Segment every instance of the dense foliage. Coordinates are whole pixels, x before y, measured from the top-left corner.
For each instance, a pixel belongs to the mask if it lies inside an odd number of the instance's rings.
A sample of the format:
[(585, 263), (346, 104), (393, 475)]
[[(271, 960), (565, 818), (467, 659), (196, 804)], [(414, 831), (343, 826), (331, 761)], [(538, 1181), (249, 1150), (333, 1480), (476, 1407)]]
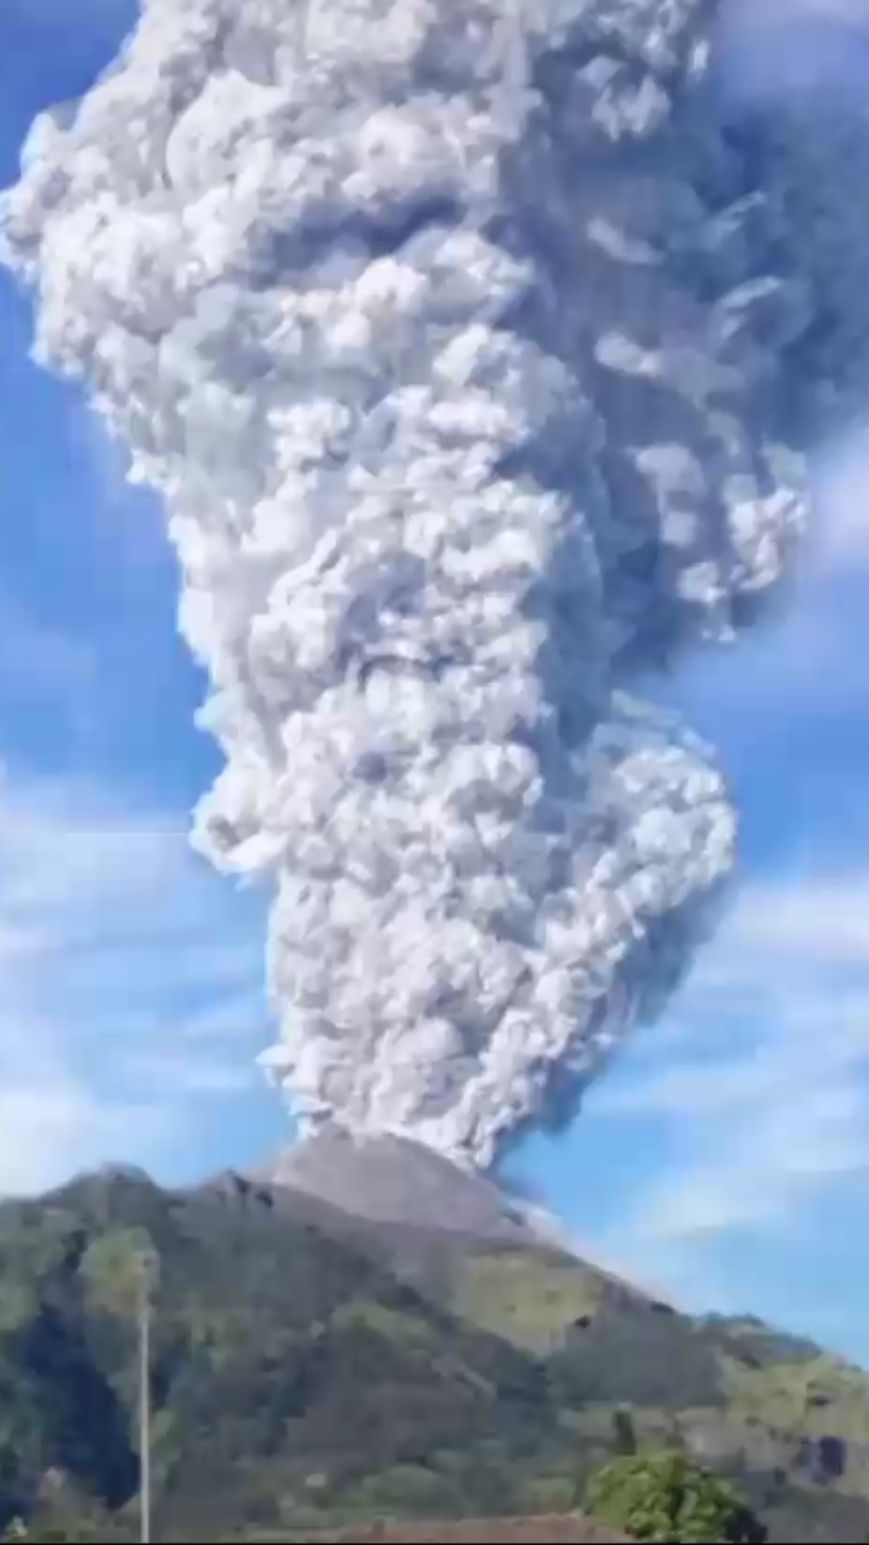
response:
[(689, 1545), (730, 1541), (737, 1545), (763, 1545), (767, 1533), (749, 1511), (734, 1488), (690, 1461), (682, 1451), (675, 1449), (617, 1458), (591, 1478), (587, 1495), (588, 1509), (605, 1521), (624, 1530), (639, 1541), (685, 1542)]
[[(44, 1199), (0, 1205), (0, 1532), (21, 1518), (35, 1540), (80, 1531), (87, 1540), (135, 1540), (138, 1527), (136, 1315), (143, 1259), (156, 1263), (152, 1361), (154, 1538), (178, 1541), (337, 1526), (384, 1516), (460, 1517), (567, 1511), (584, 1496), (590, 1476), (612, 1460), (649, 1468), (649, 1456), (674, 1443), (740, 1487), (775, 1539), (864, 1540), (869, 1532), (869, 1473), (858, 1435), (869, 1430), (869, 1383), (863, 1375), (752, 1323), (693, 1322), (553, 1250), (502, 1249), (463, 1238), (355, 1223), (319, 1205), (234, 1181), (185, 1194), (164, 1193), (141, 1175), (114, 1171), (83, 1179)], [(713, 1496), (711, 1480), (692, 1504), (691, 1539)]]

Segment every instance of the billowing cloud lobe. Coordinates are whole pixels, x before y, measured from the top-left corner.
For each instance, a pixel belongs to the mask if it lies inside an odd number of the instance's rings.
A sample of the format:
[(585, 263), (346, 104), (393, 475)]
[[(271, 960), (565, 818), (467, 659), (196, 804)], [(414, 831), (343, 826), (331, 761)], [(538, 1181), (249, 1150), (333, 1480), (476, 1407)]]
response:
[(120, 59), (82, 102), (38, 119), (2, 213), (6, 257), (38, 294), (38, 355), (53, 368), (85, 377), (98, 411), (131, 448), (133, 476), (161, 491), (182, 571), (181, 627), (213, 683), (202, 720), (223, 746), (227, 765), (197, 813), (194, 842), (227, 872), (268, 875), (274, 887), (268, 965), (281, 1037), (266, 1059), (306, 1122), (405, 1133), (482, 1167), (531, 1119), (556, 1120), (635, 1020), (659, 1004), (686, 962), (732, 863), (736, 821), (711, 753), (678, 721), (628, 694), (634, 682), (693, 639), (728, 640), (780, 577), (803, 521), (805, 423), (835, 402), (858, 367), (869, 315), (855, 271), (835, 247), (852, 207), (829, 169), (860, 125), (786, 120), (734, 130), (723, 114), (715, 64), (715, 6), (696, 0), (231, 0), (150, 0)]

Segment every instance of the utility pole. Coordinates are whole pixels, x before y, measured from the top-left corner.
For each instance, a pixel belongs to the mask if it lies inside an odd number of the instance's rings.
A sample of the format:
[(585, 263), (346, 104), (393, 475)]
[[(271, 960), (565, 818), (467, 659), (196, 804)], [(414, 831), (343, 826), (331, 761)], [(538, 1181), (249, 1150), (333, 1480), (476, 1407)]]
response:
[(157, 1254), (149, 1251), (142, 1253), (139, 1259), (139, 1424), (141, 1545), (150, 1545), (151, 1535), (151, 1430), (150, 1367), (150, 1341), (152, 1306), (152, 1294), (157, 1278)]
[(146, 1272), (142, 1272), (139, 1337), (140, 1349), (139, 1389), (140, 1399), (139, 1425), (141, 1509), (141, 1545), (149, 1545), (150, 1539), (150, 1392), (149, 1388), (150, 1372), (150, 1301)]
[[(118, 1317), (124, 1323), (133, 1382), (132, 1400), (138, 1404), (139, 1476), (141, 1545), (151, 1545), (151, 1333), (155, 1294), (159, 1277), (159, 1256), (153, 1241), (144, 1227), (109, 1230), (93, 1242), (85, 1253), (82, 1269), (93, 1302), (103, 1310)], [(134, 1339), (135, 1349), (128, 1344)]]

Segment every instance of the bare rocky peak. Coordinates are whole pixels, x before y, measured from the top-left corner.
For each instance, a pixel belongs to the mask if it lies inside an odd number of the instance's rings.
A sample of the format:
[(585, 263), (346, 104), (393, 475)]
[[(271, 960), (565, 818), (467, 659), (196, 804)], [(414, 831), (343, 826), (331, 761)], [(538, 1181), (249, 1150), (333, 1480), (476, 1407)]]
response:
[(424, 1230), (435, 1229), (508, 1243), (540, 1243), (538, 1233), (525, 1218), (521, 1203), (515, 1202), (490, 1180), (464, 1170), (436, 1152), (402, 1137), (386, 1134), (356, 1137), (337, 1127), (331, 1127), (283, 1152), (255, 1174), (256, 1181), (306, 1194), (358, 1218), (382, 1224), (396, 1224)]

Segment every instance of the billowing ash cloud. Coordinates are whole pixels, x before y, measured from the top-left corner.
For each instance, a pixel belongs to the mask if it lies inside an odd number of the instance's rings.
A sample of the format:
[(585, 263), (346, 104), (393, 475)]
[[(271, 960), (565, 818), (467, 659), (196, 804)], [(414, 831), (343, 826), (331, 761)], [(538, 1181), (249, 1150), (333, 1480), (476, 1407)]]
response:
[(820, 133), (806, 162), (797, 121), (777, 135), (726, 130), (717, 111), (712, 5), (690, 0), (151, 0), (119, 62), (81, 104), (40, 118), (3, 211), (7, 258), (38, 291), (38, 357), (88, 381), (96, 407), (133, 450), (133, 475), (162, 491), (183, 573), (181, 627), (214, 684), (202, 718), (226, 751), (226, 768), (198, 811), (195, 842), (223, 870), (273, 877), (269, 973), (282, 1036), (267, 1060), (307, 1122), (404, 1133), (478, 1166), (528, 1120), (550, 1119), (679, 975), (732, 862), (736, 821), (710, 754), (678, 722), (625, 695), (625, 686), (692, 638), (726, 639), (780, 576), (802, 518), (803, 381), (854, 360), (855, 276), (830, 273), (830, 231), (845, 215), (817, 175), (829, 142)]

